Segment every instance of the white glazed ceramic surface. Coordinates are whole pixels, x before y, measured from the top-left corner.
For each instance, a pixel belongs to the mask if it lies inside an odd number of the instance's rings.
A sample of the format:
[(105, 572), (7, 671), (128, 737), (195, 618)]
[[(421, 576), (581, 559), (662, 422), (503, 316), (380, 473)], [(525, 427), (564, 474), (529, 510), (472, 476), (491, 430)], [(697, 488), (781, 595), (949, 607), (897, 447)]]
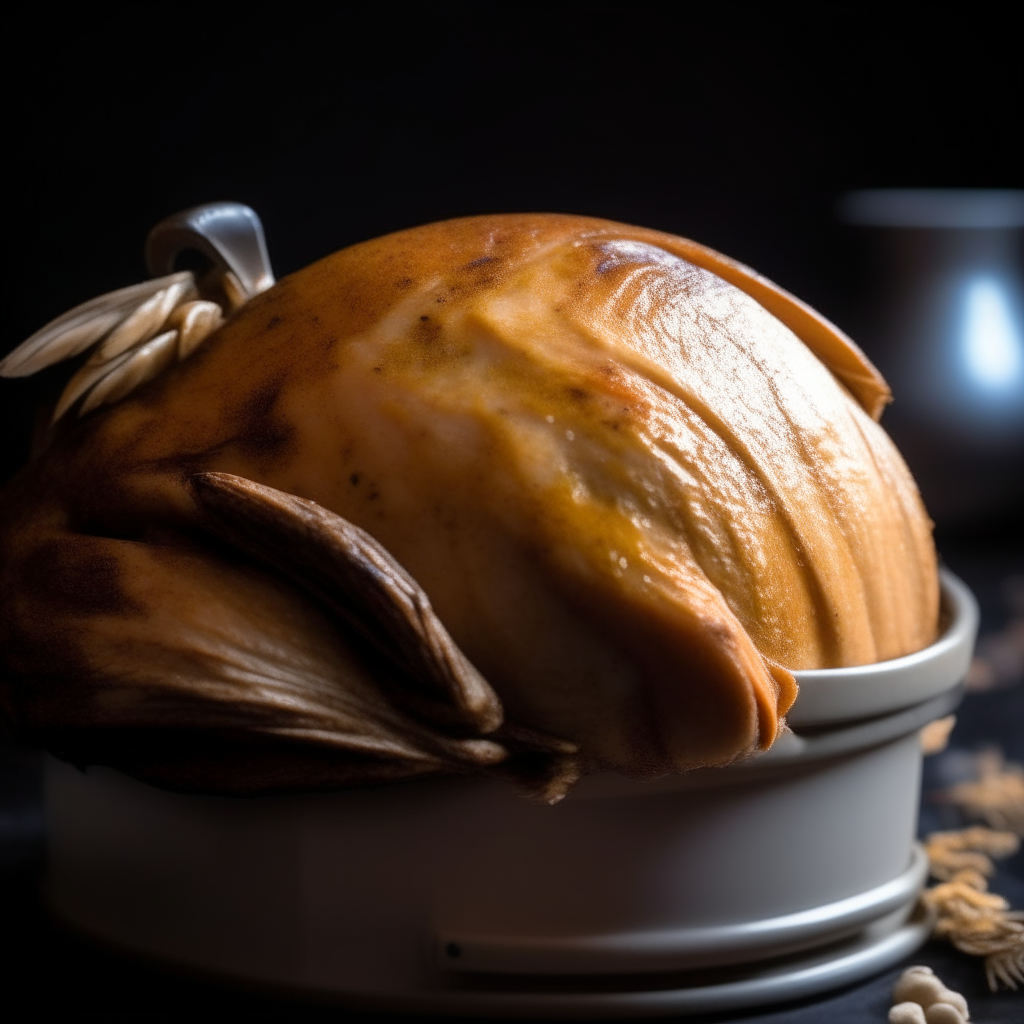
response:
[[(427, 780), (327, 794), (238, 800), (164, 793), (104, 768), (80, 773), (56, 760), (49, 763), (50, 901), (59, 914), (85, 930), (136, 951), (238, 978), (333, 994), (348, 1002), (433, 1012), (516, 1015), (651, 1015), (709, 1010), (801, 996), (855, 980), (909, 954), (926, 937), (925, 923), (908, 919), (927, 867), (914, 845), (921, 757), (917, 731), (956, 705), (978, 618), (967, 588), (944, 574), (944, 599), (952, 621), (943, 638), (924, 653), (887, 665), (809, 674), (813, 722), (844, 720), (846, 725), (785, 734), (768, 755), (742, 765), (641, 783), (610, 775), (590, 776), (556, 808), (535, 805), (499, 783), (470, 779)], [(850, 698), (863, 678), (873, 697)]]

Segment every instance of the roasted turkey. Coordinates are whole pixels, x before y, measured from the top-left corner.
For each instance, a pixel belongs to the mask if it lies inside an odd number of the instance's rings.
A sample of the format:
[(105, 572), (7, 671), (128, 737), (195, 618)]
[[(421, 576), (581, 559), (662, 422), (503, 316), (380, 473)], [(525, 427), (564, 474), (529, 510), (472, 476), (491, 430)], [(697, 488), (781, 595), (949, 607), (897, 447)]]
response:
[[(0, 702), (12, 730), (79, 764), (110, 764), (149, 782), (185, 790), (241, 794), (319, 788), (452, 772), (502, 775), (553, 801), (583, 772), (604, 768), (641, 778), (732, 762), (771, 746), (798, 691), (791, 670), (864, 664), (912, 653), (935, 640), (939, 594), (931, 526), (908, 470), (877, 420), (889, 391), (854, 343), (816, 313), (748, 268), (683, 238), (601, 220), (555, 214), (458, 219), (392, 234), (338, 252), (245, 299), (204, 314), (210, 333), (181, 357), (186, 313), (157, 323), (144, 368), (90, 399), (88, 381), (125, 354), (100, 338), (29, 465), (4, 490), (0, 515)], [(5, 371), (21, 373), (16, 350)]]

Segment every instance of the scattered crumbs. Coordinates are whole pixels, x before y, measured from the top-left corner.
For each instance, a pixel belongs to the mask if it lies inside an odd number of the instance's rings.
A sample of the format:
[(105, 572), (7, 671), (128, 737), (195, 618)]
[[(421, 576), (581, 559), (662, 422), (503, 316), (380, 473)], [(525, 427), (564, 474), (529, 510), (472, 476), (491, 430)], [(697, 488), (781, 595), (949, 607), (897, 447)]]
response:
[(566, 430), (566, 437), (569, 441), (573, 441), (575, 438), (575, 433), (571, 430)]
[(628, 567), (628, 561), (625, 556), (621, 556), (618, 560), (618, 565), (619, 563), (620, 568), (625, 569)]
[(617, 561), (618, 557), (618, 552), (613, 549), (610, 553), (610, 557), (612, 561)]
[(545, 417), (546, 421), (550, 424), (554, 424), (554, 416), (549, 414)]
[(643, 577), (643, 582), (646, 584), (651, 584), (652, 580), (650, 576), (645, 574)]

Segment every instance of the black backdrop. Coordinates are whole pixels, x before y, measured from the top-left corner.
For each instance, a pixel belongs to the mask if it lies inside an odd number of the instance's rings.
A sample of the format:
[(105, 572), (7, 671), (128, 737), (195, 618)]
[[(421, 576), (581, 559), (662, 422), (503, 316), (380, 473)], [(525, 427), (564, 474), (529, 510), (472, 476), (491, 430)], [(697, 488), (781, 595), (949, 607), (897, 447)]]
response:
[[(870, 261), (862, 239), (835, 219), (835, 199), (848, 189), (879, 186), (1012, 187), (1024, 181), (1018, 146), (1022, 113), (1012, 30), (989, 10), (930, 16), (926, 24), (894, 21), (892, 11), (852, 9), (821, 15), (719, 6), (669, 5), (604, 8), (378, 8), (317, 16), (297, 5), (251, 5), (229, 14), (190, 9), (127, 11), (33, 9), (8, 43), (6, 222), (10, 269), (1, 353), (77, 302), (143, 278), (142, 242), (150, 226), (176, 209), (222, 197), (248, 202), (262, 215), (279, 277), (346, 244), (418, 223), (465, 214), (521, 210), (580, 212), (647, 225), (693, 237), (752, 265), (822, 310), (872, 351)], [(14, 472), (27, 453), (33, 382), (0, 382), (4, 422), (0, 480)]]
[[(610, 217), (688, 235), (749, 263), (822, 310), (884, 362), (872, 330), (871, 254), (864, 239), (835, 220), (835, 199), (848, 189), (870, 187), (1021, 187), (1019, 33), (988, 8), (928, 9), (912, 24), (890, 8), (834, 7), (824, 14), (729, 6), (664, 5), (605, 8), (436, 8), (410, 15), (409, 4), (316, 19), (297, 5), (251, 5), (223, 15), (192, 5), (75, 9), (39, 4), (10, 13), (5, 49), (5, 228), (8, 274), (0, 354), (75, 303), (143, 278), (142, 244), (149, 227), (172, 211), (221, 197), (247, 202), (260, 212), (279, 277), (339, 247), (388, 231), (448, 216), (514, 210), (556, 210)], [(157, 975), (74, 942), (50, 926), (36, 895), (42, 824), (38, 760), (0, 746), (3, 809), (26, 815), (24, 832), (7, 836), (11, 851), (30, 850), (27, 868), (3, 875), (4, 925), (13, 933), (12, 994), (66, 1013), (100, 1009), (167, 1020), (213, 1007), (257, 1015), (255, 1001)], [(999, 530), (1020, 534), (1010, 509), (1000, 524), (973, 524), (970, 537), (939, 536), (944, 551), (981, 597), (986, 630), (1004, 627), (1000, 582), (1024, 561)], [(1010, 690), (965, 701), (954, 746), (997, 740), (1019, 761), (1019, 698)], [(35, 382), (0, 381), (0, 483), (25, 460)], [(860, 1021), (869, 1009), (881, 1020), (894, 972), (780, 1019)], [(979, 969), (942, 946), (920, 954), (981, 1010)], [(1009, 997), (996, 997), (987, 1020), (1013, 1018)], [(296, 1008), (265, 1007), (259, 999), (259, 1015), (292, 1019)], [(1009, 874), (992, 883), (1021, 905)]]

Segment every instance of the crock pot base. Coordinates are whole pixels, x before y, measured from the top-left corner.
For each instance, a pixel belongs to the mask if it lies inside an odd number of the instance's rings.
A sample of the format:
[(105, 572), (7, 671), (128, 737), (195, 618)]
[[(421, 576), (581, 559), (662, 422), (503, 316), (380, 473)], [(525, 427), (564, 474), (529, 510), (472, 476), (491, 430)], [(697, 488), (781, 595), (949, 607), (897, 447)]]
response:
[[(581, 976), (449, 975), (443, 988), (391, 994), (264, 985), (250, 977), (236, 977), (177, 963), (177, 969), (275, 995), (351, 1009), (430, 1015), (568, 1019), (655, 1018), (760, 1007), (811, 997), (853, 984), (896, 965), (919, 949), (930, 936), (931, 920), (926, 911), (913, 900), (853, 935), (829, 946), (752, 964), (678, 972), (608, 976)], [(100, 939), (101, 944), (137, 959), (142, 952)], [(63, 919), (72, 929), (89, 932), (80, 923)]]
[(850, 937), (830, 946), (756, 964), (664, 974), (580, 978), (487, 976), (463, 977), (458, 987), (395, 999), (353, 998), (361, 1007), (404, 1012), (505, 1017), (596, 1018), (659, 1017), (751, 1008), (808, 997), (852, 984), (895, 965), (922, 946), (931, 932), (927, 914), (911, 902)]

